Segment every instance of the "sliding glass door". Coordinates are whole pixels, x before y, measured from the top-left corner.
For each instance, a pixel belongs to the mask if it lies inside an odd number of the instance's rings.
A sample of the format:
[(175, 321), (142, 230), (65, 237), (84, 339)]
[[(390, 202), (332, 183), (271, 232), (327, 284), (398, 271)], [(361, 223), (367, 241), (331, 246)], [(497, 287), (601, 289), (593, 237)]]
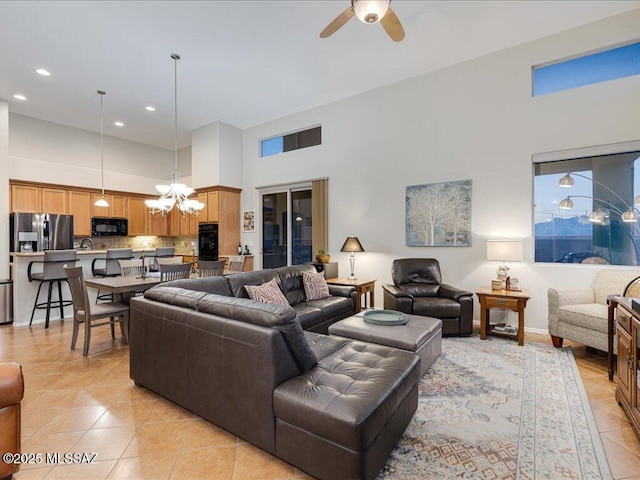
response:
[[(316, 205), (314, 201), (315, 181), (307, 184), (300, 184), (293, 186), (285, 186), (278, 189), (264, 189), (261, 196), (262, 208), (262, 240), (263, 268), (275, 268), (288, 265), (296, 265), (312, 262), (314, 258), (314, 249), (326, 248), (325, 244), (315, 247), (314, 238), (322, 238), (322, 244), (326, 235), (324, 218), (318, 221), (315, 217), (323, 216), (325, 211), (324, 204), (326, 196), (316, 194)], [(317, 202), (318, 197), (323, 204), (323, 208), (318, 210)], [(317, 231), (319, 227), (323, 230), (320, 235)], [(321, 180), (323, 187), (325, 181)]]

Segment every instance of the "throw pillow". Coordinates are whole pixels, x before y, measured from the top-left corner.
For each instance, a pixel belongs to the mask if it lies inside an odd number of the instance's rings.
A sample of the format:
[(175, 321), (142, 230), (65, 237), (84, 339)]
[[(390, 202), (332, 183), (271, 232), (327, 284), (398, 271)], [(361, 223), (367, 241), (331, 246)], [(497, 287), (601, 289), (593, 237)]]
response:
[(246, 285), (245, 288), (250, 298), (254, 300), (266, 303), (275, 303), (287, 306), (290, 306), (286, 298), (278, 286), (276, 279), (273, 279), (259, 286), (254, 286)]
[(321, 273), (303, 273), (303, 282), (305, 293), (307, 300), (317, 300), (329, 297), (330, 296), (329, 289), (323, 274)]

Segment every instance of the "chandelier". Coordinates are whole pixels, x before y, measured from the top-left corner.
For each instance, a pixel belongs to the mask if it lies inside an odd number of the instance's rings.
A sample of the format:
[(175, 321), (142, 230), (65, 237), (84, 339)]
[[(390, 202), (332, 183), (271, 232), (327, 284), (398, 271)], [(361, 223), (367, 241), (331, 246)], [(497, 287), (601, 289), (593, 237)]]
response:
[(198, 215), (200, 210), (204, 208), (205, 204), (194, 199), (187, 198), (196, 191), (181, 182), (178, 167), (177, 112), (177, 62), (181, 57), (177, 54), (171, 54), (171, 57), (174, 61), (174, 151), (175, 169), (172, 175), (171, 183), (168, 185), (156, 185), (155, 188), (160, 194), (160, 199), (155, 199), (145, 200), (145, 203), (150, 209), (151, 214), (159, 213), (164, 216), (176, 206), (184, 216), (186, 213)]

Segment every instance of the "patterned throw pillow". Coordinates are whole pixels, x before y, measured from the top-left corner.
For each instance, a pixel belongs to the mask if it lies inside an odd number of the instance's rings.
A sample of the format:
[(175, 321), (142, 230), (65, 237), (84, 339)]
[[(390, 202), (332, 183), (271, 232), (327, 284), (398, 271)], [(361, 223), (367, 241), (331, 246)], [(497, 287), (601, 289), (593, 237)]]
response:
[(290, 306), (286, 298), (278, 286), (276, 279), (273, 279), (259, 286), (254, 286), (246, 285), (245, 288), (250, 298), (254, 300), (266, 303), (275, 303), (287, 306)]
[(307, 300), (319, 300), (330, 296), (329, 289), (323, 274), (321, 273), (303, 273), (303, 281), (305, 293)]

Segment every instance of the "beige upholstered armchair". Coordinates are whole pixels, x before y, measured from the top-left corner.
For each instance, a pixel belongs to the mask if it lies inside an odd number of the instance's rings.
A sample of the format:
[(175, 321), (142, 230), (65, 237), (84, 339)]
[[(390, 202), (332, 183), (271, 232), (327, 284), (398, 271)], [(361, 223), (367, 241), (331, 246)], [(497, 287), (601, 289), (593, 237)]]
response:
[[(580, 289), (548, 289), (548, 329), (555, 347), (561, 347), (564, 339), (568, 339), (605, 352), (608, 350), (608, 321), (607, 295), (625, 295), (628, 287), (640, 274), (639, 270), (603, 270), (597, 273), (590, 288)], [(614, 354), (618, 343), (614, 342)]]

